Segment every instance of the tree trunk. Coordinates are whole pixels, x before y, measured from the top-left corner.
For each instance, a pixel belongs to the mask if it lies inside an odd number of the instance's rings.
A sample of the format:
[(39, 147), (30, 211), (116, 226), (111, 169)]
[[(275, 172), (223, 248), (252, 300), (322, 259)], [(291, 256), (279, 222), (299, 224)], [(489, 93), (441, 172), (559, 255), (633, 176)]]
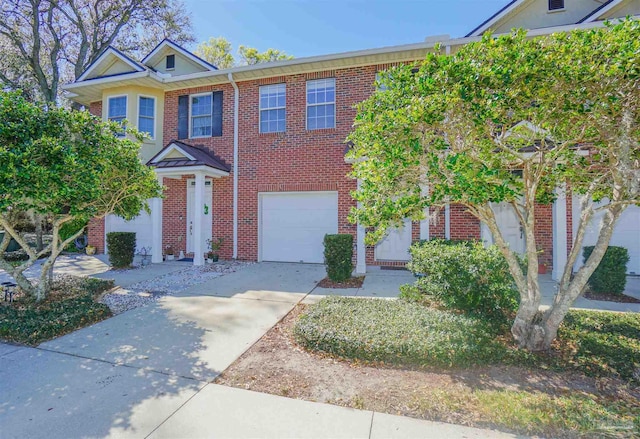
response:
[(44, 234), (42, 217), (38, 214), (34, 214), (33, 219), (35, 225), (36, 245), (36, 251), (38, 252), (42, 251), (44, 247), (43, 238), (43, 234)]

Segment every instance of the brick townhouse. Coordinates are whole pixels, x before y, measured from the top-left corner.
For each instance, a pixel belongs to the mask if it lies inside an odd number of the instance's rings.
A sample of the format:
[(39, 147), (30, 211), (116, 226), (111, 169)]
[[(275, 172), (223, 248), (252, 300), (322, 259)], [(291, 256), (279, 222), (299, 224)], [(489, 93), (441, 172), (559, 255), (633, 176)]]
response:
[[(150, 247), (154, 263), (162, 262), (167, 246), (194, 257), (194, 264), (202, 264), (208, 238), (223, 238), (221, 257), (247, 260), (322, 263), (322, 237), (327, 233), (351, 233), (356, 240), (356, 270), (364, 273), (369, 265), (402, 265), (409, 259), (408, 248), (413, 241), (435, 237), (492, 240), (490, 233), (461, 206), (451, 205), (420, 222), (407, 221), (375, 246), (364, 246), (364, 229), (347, 221), (348, 212), (356, 204), (350, 195), (358, 183), (348, 175), (352, 166), (345, 160), (345, 140), (352, 127), (356, 104), (373, 94), (376, 75), (393, 65), (422, 59), (439, 42), (447, 54), (478, 38), (485, 31), (507, 32), (514, 27), (527, 27), (532, 36), (602, 25), (604, 20), (640, 13), (640, 0), (513, 0), (462, 39), (439, 36), (414, 44), (295, 59), (220, 70), (167, 39), (139, 62), (111, 47), (101, 54), (77, 81), (64, 87), (70, 99), (88, 107), (92, 113), (106, 120), (125, 121), (150, 135), (141, 145), (140, 159), (154, 168), (160, 182), (165, 186), (164, 198), (151, 200), (151, 216), (144, 213), (131, 222), (112, 215), (89, 223), (89, 241), (101, 252), (105, 251), (105, 234), (111, 231), (136, 231), (139, 247)], [(564, 266), (572, 242), (573, 218), (580, 213), (571, 196), (562, 192), (553, 205), (538, 206), (535, 231), (543, 251), (541, 259), (557, 275)], [(629, 208), (617, 227), (611, 245), (623, 244), (631, 252), (630, 272), (640, 273), (640, 208)], [(524, 250), (524, 242), (514, 213), (499, 204), (496, 209), (503, 232), (513, 248)], [(585, 244), (597, 234), (595, 225)]]

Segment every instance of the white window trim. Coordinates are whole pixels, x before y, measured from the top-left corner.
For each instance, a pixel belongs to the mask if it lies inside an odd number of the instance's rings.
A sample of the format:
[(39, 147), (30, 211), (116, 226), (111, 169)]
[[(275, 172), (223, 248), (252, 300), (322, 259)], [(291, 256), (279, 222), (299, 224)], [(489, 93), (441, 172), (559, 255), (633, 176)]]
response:
[(128, 95), (126, 94), (120, 94), (118, 95), (114, 95), (106, 96), (106, 110), (105, 119), (106, 121), (110, 121), (109, 112), (110, 114), (109, 108), (110, 110), (110, 101), (111, 99), (120, 98), (124, 97), (126, 102), (125, 109), (125, 120), (128, 120)]
[(547, 13), (553, 13), (566, 11), (566, 0), (563, 1), (563, 6), (562, 8), (550, 9), (550, 7), (549, 0), (547, 0)]
[[(337, 89), (335, 77), (330, 78), (320, 78), (306, 81), (305, 100), (306, 100), (305, 119), (305, 127), (306, 131), (326, 130), (331, 129), (336, 129), (337, 113), (337, 103), (336, 105), (337, 96), (336, 89)], [(328, 79), (333, 79), (334, 83), (334, 99), (333, 103), (334, 107), (333, 123), (333, 127), (318, 128), (310, 129), (308, 127), (308, 110), (310, 106), (330, 105), (330, 102), (326, 102), (322, 103), (309, 104), (308, 97), (309, 83), (322, 80), (326, 80)]]
[[(165, 56), (165, 70), (168, 71), (174, 71), (176, 67), (175, 68), (176, 62), (176, 58), (175, 54), (170, 54), (166, 55)], [(169, 68), (168, 66), (167, 68), (167, 57), (171, 55), (175, 56), (174, 57), (174, 67)]]
[[(259, 129), (259, 133), (264, 134), (269, 134), (273, 133), (286, 132), (286, 121), (287, 117), (286, 112), (286, 102), (287, 98), (286, 87), (286, 83), (278, 83), (276, 84), (271, 84), (263, 85), (259, 86)], [(262, 102), (261, 98), (262, 96), (260, 90), (263, 87), (269, 87), (275, 85), (280, 85), (284, 86), (285, 104), (284, 106), (278, 106), (274, 107), (262, 108)], [(278, 110), (283, 108), (285, 111), (285, 116), (284, 120), (285, 124), (285, 129), (282, 131), (278, 130), (274, 131), (262, 131), (262, 111), (274, 110)]]
[[(194, 94), (189, 95), (189, 134), (189, 138), (192, 139), (203, 138), (207, 138), (212, 137), (211, 135), (197, 136), (193, 136), (192, 112), (192, 100), (194, 97), (207, 96), (211, 96), (211, 119), (213, 115), (213, 92), (207, 92)], [(214, 126), (211, 126), (212, 131)]]
[[(140, 98), (146, 98), (153, 99), (153, 127), (154, 135), (149, 137), (150, 140), (156, 140), (157, 128), (157, 98), (154, 96), (141, 94), (137, 94), (137, 116), (138, 118), (137, 123), (137, 127), (139, 131), (139, 125), (141, 115), (140, 110)], [(144, 116), (147, 118), (149, 116)]]

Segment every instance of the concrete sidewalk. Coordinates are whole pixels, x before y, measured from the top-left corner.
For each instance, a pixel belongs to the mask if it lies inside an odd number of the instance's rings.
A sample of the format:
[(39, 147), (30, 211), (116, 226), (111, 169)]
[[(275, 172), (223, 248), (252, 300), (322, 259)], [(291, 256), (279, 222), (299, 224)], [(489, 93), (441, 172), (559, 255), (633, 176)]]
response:
[(157, 303), (125, 313), (33, 348), (0, 344), (0, 434), (3, 438), (138, 437), (336, 437), (398, 437), (505, 438), (513, 436), (498, 432), (423, 421), (286, 398), (215, 385), (210, 382), (226, 368), (315, 288), (316, 283), (326, 275), (322, 265), (279, 264), (256, 264), (242, 270), (190, 287), (178, 295), (161, 298)]

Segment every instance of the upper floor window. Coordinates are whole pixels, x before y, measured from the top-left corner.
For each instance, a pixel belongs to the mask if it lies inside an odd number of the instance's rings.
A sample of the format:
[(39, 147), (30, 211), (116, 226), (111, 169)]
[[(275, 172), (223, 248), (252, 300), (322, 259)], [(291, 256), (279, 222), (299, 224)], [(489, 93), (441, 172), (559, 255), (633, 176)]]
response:
[(565, 7), (564, 0), (549, 0), (548, 3), (548, 7), (549, 11), (560, 10), (564, 9)]
[[(114, 97), (110, 97), (108, 100), (108, 104), (107, 117), (109, 121), (117, 122), (123, 125), (127, 115), (127, 96), (118, 96)], [(124, 131), (117, 134), (121, 137), (125, 135)]]
[(286, 84), (276, 84), (274, 85), (266, 85), (260, 87), (260, 133), (284, 132), (286, 129)]
[(190, 123), (191, 129), (191, 138), (202, 137), (208, 137), (212, 135), (212, 121), (213, 101), (213, 97), (211, 93), (193, 95), (190, 97), (191, 101), (191, 119)]
[(175, 54), (171, 54), (166, 56), (166, 69), (169, 70), (175, 69)]
[(307, 81), (307, 129), (311, 130), (329, 128), (335, 128), (335, 78), (322, 79)]
[(138, 131), (147, 133), (153, 139), (155, 136), (155, 98), (151, 97), (139, 96), (138, 123)]

